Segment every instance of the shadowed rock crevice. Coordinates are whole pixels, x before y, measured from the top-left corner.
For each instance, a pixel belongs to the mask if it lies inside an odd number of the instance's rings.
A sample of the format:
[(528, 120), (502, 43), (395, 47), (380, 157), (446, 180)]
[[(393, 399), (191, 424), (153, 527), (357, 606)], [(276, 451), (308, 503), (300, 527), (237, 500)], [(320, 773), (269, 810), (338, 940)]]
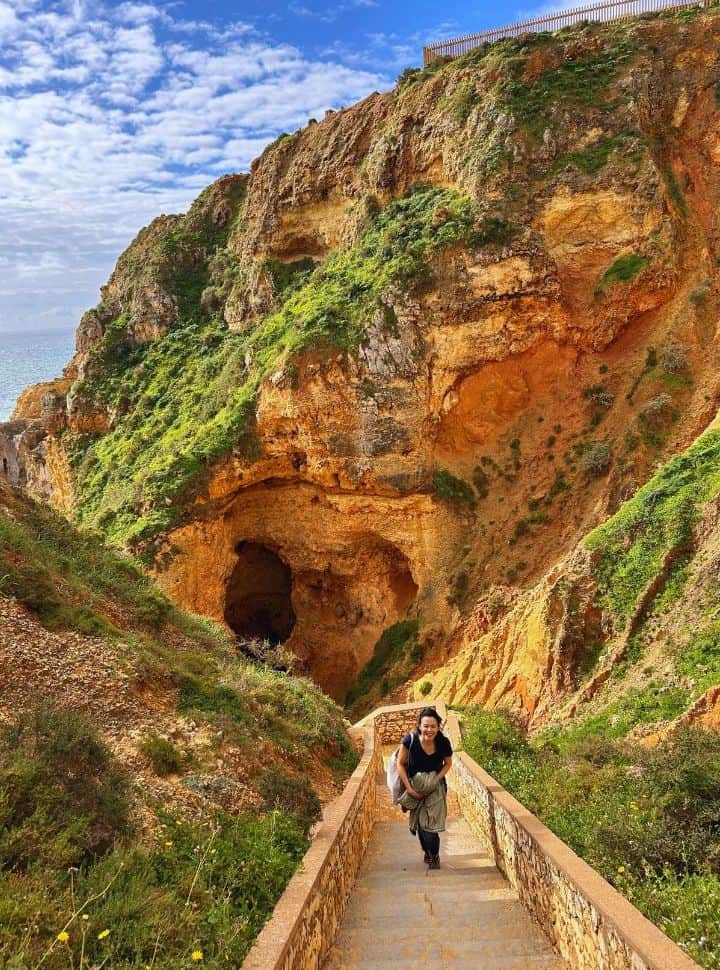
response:
[(291, 603), (292, 581), (292, 571), (276, 553), (263, 545), (252, 542), (241, 542), (236, 548), (238, 559), (227, 586), (225, 613), (225, 620), (238, 636), (245, 638), (256, 638), (266, 639), (273, 643), (284, 642), (290, 635), (295, 625), (296, 619)]

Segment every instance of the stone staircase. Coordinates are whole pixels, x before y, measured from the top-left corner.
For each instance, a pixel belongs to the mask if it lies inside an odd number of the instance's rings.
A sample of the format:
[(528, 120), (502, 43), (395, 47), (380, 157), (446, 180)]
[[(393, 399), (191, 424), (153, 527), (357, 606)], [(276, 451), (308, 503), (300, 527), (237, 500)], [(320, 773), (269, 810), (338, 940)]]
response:
[[(448, 830), (441, 837), (441, 869), (429, 870), (400, 810), (391, 805), (385, 786), (384, 763), (404, 733), (411, 729), (422, 705), (408, 704), (380, 708), (354, 726), (355, 735), (363, 746), (363, 758), (339, 797), (324, 809), (323, 820), (306, 855), (242, 966), (245, 970), (367, 970), (395, 967), (473, 968), (477, 970), (700, 970), (696, 964), (464, 752), (457, 717), (447, 716), (447, 731), (455, 751), (450, 781)], [(444, 706), (439, 702), (435, 706), (444, 718)]]
[(447, 831), (441, 836), (441, 870), (430, 871), (423, 862), (419, 841), (410, 835), (406, 818), (398, 807), (392, 807), (383, 777), (379, 777), (377, 792), (378, 816), (358, 878), (337, 935), (323, 970), (345, 970), (417, 967), (470, 968), (477, 970), (566, 970), (566, 966), (522, 906), (518, 898), (461, 815), (456, 798), (450, 793)]

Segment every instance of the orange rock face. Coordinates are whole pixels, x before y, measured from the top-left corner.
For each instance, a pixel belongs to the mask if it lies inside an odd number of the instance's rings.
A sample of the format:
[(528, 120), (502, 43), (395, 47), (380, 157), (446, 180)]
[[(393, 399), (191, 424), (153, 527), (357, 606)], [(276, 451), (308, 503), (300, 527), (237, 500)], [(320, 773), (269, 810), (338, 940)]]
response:
[[(209, 188), (186, 217), (162, 216), (139, 234), (78, 329), (77, 382), (67, 394), (65, 423), (48, 424), (44, 489), (62, 506), (72, 505), (74, 483), (63, 449), (82, 435), (104, 436), (125, 416), (84, 393), (93, 379), (105, 377), (108, 328), (125, 319), (124, 346), (134, 351), (172, 330), (182, 315), (185, 279), (199, 269), (208, 276), (199, 305), (235, 331), (249, 331), (279, 299), (272, 267), (309, 259), (318, 263), (355, 242), (373, 212), (419, 183), (454, 189), (475, 205), (475, 236), (434, 254), (421, 281), (387, 287), (381, 311), (365, 321), (358, 348), (319, 346), (282, 361), (261, 381), (256, 412), (257, 455), (231, 453), (214, 462), (176, 501), (177, 525), (155, 541), (155, 568), (165, 590), (182, 606), (230, 623), (241, 635), (280, 629), (313, 678), (341, 699), (369, 658), (381, 632), (405, 616), (418, 617), (424, 641), (435, 644), (421, 665), (448, 700), (512, 706), (527, 722), (538, 718), (576, 683), (585, 643), (597, 623), (588, 576), (569, 554), (586, 532), (638, 488), (658, 461), (685, 446), (706, 424), (720, 396), (716, 365), (716, 337), (720, 123), (713, 103), (720, 18), (710, 12), (682, 25), (661, 21), (638, 24), (629, 57), (620, 60), (593, 101), (568, 97), (523, 118), (524, 107), (497, 78), (536, 81), (570, 57), (591, 58), (616, 40), (601, 27), (531, 51), (521, 72), (492, 62), (462, 61), (329, 117), (269, 146), (247, 176), (227, 177)], [(475, 607), (498, 589), (524, 589), (501, 619), (480, 630)], [(657, 366), (658, 351), (682, 348), (684, 376)], [(645, 420), (664, 393), (672, 399), (661, 435)], [(437, 473), (450, 473), (467, 491), (443, 496)], [(224, 247), (208, 259), (203, 239), (225, 229)], [(24, 396), (19, 411), (36, 418), (40, 390)], [(591, 449), (607, 452), (607, 465), (582, 464)], [(153, 500), (140, 484), (136, 508), (139, 516)], [(194, 241), (186, 252), (176, 242), (182, 226)], [(585, 609), (567, 611), (568, 588)], [(442, 234), (443, 212), (433, 214), (433, 230)]]

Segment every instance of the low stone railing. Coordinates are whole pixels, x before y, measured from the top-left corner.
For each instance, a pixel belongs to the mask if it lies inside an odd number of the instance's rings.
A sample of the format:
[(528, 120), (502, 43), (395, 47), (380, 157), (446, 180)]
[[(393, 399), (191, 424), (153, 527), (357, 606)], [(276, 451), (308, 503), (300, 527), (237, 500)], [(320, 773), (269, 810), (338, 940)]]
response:
[[(550, 941), (573, 970), (699, 970), (698, 965), (586, 863), (505, 790), (466, 753), (459, 750), (455, 755), (451, 779), (463, 815), (475, 833), (490, 850), (496, 864)], [(462, 746), (457, 719), (452, 715), (448, 721), (448, 733), (456, 750)]]
[[(273, 915), (260, 934), (243, 964), (243, 970), (318, 970), (333, 943), (368, 843), (377, 812), (377, 781), (382, 769), (382, 744), (395, 742), (415, 725), (417, 714), (425, 705), (416, 703), (378, 709), (353, 727), (363, 740), (363, 756), (340, 796), (324, 809), (323, 819), (299, 870), (291, 880), (276, 906)], [(436, 705), (440, 714), (445, 715), (444, 705)]]

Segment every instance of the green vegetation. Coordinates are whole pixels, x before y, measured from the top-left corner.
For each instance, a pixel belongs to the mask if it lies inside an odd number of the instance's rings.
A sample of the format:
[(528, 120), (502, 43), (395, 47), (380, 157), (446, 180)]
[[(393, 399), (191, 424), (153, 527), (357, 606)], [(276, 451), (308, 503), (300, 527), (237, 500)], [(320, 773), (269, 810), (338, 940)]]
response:
[(530, 532), (530, 524), (527, 518), (522, 518), (517, 521), (509, 539), (508, 540), (508, 544), (513, 547), (521, 538)]
[(658, 573), (664, 556), (671, 550), (681, 550), (689, 544), (700, 505), (720, 493), (720, 433), (712, 429), (699, 438), (688, 450), (671, 460), (610, 519), (586, 538), (587, 548), (599, 551), (597, 571), (601, 602), (617, 619), (628, 619), (642, 591)]
[(476, 466), (473, 471), (472, 480), (479, 498), (486, 498), (489, 493), (489, 487), (490, 481), (489, 477), (486, 473), (480, 466)]
[(141, 753), (145, 755), (150, 761), (154, 771), (158, 776), (165, 777), (172, 774), (179, 774), (183, 769), (185, 760), (181, 751), (168, 739), (164, 738), (156, 733), (151, 733), (138, 746)]
[(687, 202), (674, 171), (668, 163), (660, 167), (661, 174), (663, 175), (669, 194), (680, 215), (686, 216), (688, 211)]
[(579, 457), (579, 463), (581, 471), (587, 475), (593, 477), (599, 477), (603, 475), (608, 471), (611, 461), (612, 456), (610, 446), (603, 442), (596, 442), (588, 445), (582, 452)]
[(366, 327), (379, 311), (387, 311), (385, 295), (391, 285), (409, 288), (429, 277), (428, 260), (440, 249), (466, 241), (474, 227), (471, 203), (449, 190), (421, 190), (385, 207), (374, 216), (368, 230), (351, 249), (335, 254), (307, 276), (310, 267), (294, 265), (281, 270), (271, 263), (278, 293), (278, 308), (246, 333), (232, 333), (198, 306), (179, 320), (168, 334), (151, 344), (133, 348), (125, 347), (125, 322), (119, 318), (94, 350), (90, 376), (78, 392), (118, 412), (115, 427), (103, 437), (78, 439), (72, 459), (79, 493), (78, 515), (81, 522), (100, 527), (118, 544), (136, 543), (171, 527), (178, 521), (179, 509), (190, 488), (198, 486), (206, 469), (220, 457), (233, 451), (251, 458), (258, 452), (254, 432), (255, 404), (261, 381), (269, 372), (286, 369), (292, 356), (309, 348), (334, 348), (352, 353), (362, 341)]
[[(609, 718), (599, 732), (596, 723), (585, 732), (557, 731), (527, 742), (503, 714), (475, 710), (465, 716), (463, 724), (464, 745), (468, 753), (648, 916), (705, 967), (720, 967), (720, 830), (717, 823), (717, 793), (720, 782), (720, 734), (696, 728), (684, 728), (653, 750), (612, 740), (627, 732), (628, 719), (621, 730)], [(672, 701), (662, 701), (669, 711), (673, 708)]]
[(475, 494), (470, 484), (454, 475), (447, 469), (436, 468), (433, 472), (433, 490), (438, 499), (450, 505), (458, 507), (464, 506), (471, 509), (475, 508), (476, 504)]
[(551, 127), (559, 109), (569, 105), (587, 109), (609, 107), (606, 97), (607, 90), (622, 68), (634, 55), (637, 42), (626, 32), (622, 38), (585, 57), (574, 57), (567, 47), (560, 63), (544, 71), (536, 78), (529, 80), (523, 78), (524, 58), (515, 60), (511, 77), (501, 83), (501, 90), (517, 122), (539, 140), (546, 128)]
[(686, 351), (683, 346), (675, 344), (670, 344), (661, 348), (659, 357), (661, 366), (666, 374), (676, 374), (687, 369), (688, 364)]
[(412, 665), (418, 663), (422, 656), (422, 651), (419, 640), (419, 621), (415, 619), (399, 621), (384, 631), (374, 648), (373, 656), (363, 668), (355, 684), (348, 693), (346, 700), (346, 706), (351, 708), (353, 713), (360, 715), (372, 709), (378, 697), (391, 691), (407, 676)]
[[(108, 549), (98, 534), (78, 530), (61, 515), (18, 494), (8, 493), (0, 498), (0, 596), (13, 596), (37, 614), (48, 628), (73, 629), (91, 636), (120, 637), (128, 628), (151, 636), (169, 625), (196, 639), (198, 645), (216, 646), (227, 642), (226, 634), (206, 621), (180, 613), (143, 573), (135, 560)], [(124, 618), (123, 632), (119, 630), (102, 611), (108, 610), (110, 602), (122, 609)]]
[(614, 401), (614, 396), (604, 383), (583, 388), (583, 397), (590, 402), (591, 405), (596, 408), (606, 410), (610, 408)]
[(91, 725), (78, 716), (54, 709), (42, 710), (38, 708), (15, 721), (4, 733), (0, 747), (0, 871), (24, 871), (32, 867), (57, 866), (62, 869), (80, 865), (107, 852), (116, 839), (129, 833), (130, 790), (128, 777), (114, 765), (109, 751)]
[(61, 743), (47, 744), (46, 722), (40, 721), (41, 747), (29, 743), (18, 752), (14, 738), (27, 736), (26, 723), (14, 726), (12, 740), (0, 747), (0, 790), (3, 796), (0, 814), (0, 961), (4, 966), (39, 965), (55, 970), (105, 965), (133, 970), (152, 965), (162, 969), (190, 965), (193, 952), (202, 954), (203, 966), (215, 968), (240, 964), (308, 846), (303, 823), (291, 814), (275, 812), (265, 816), (214, 814), (211, 825), (165, 815), (154, 844), (146, 847), (129, 838), (127, 788), (117, 787), (121, 777), (90, 727), (55, 712), (49, 734), (61, 726)]
[(630, 282), (650, 264), (648, 259), (636, 253), (630, 253), (618, 257), (605, 272), (598, 283), (596, 291), (599, 295), (605, 292), (611, 287), (616, 285)]
[(564, 473), (560, 471), (556, 471), (555, 477), (546, 495), (545, 500), (547, 504), (551, 504), (555, 497), (570, 489), (570, 485), (566, 481)]
[(264, 267), (271, 277), (276, 296), (284, 295), (301, 288), (305, 285), (316, 265), (314, 260), (309, 257), (305, 257), (287, 264), (276, 260), (266, 259), (264, 263)]
[(461, 606), (468, 592), (470, 582), (470, 578), (466, 570), (460, 570), (453, 578), (451, 588), (451, 592), (448, 598), (448, 604)]
[(448, 98), (448, 105), (451, 113), (459, 125), (464, 125), (471, 113), (473, 109), (479, 102), (478, 93), (474, 84), (470, 82), (463, 82), (456, 89), (450, 98)]
[(554, 162), (549, 174), (553, 175), (570, 165), (587, 175), (595, 175), (607, 165), (612, 155), (619, 154), (638, 165), (642, 157), (641, 132), (623, 132), (617, 135), (609, 136), (604, 135), (591, 145), (584, 149), (562, 155)]
[(477, 224), (468, 241), (468, 245), (478, 248), (485, 246), (503, 247), (510, 244), (520, 231), (520, 227), (500, 217), (484, 216)]
[(303, 776), (292, 776), (280, 770), (266, 770), (260, 778), (259, 792), (263, 798), (265, 811), (279, 811), (285, 814), (294, 816), (300, 823), (305, 834), (309, 833), (311, 826), (321, 818), (322, 811), (320, 799), (307, 778)]
[(639, 416), (640, 421), (649, 429), (654, 432), (658, 432), (664, 428), (672, 417), (672, 397), (666, 393), (662, 393), (645, 404), (640, 411)]

